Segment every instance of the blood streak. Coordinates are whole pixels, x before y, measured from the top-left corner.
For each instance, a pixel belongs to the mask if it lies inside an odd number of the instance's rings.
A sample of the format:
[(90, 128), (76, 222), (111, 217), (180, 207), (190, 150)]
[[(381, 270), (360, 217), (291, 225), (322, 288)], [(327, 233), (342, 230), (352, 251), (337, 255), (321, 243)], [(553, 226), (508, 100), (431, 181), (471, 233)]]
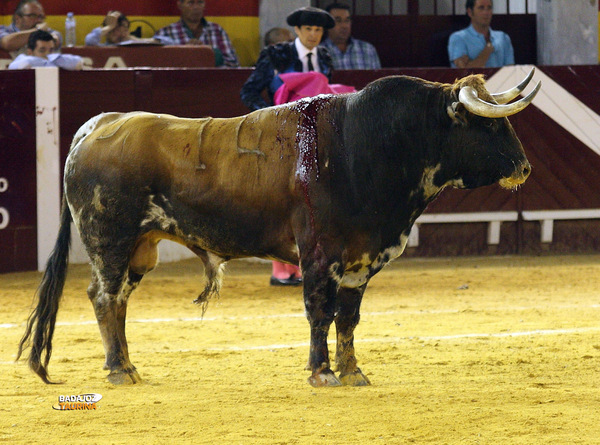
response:
[(296, 148), (298, 154), (296, 168), (296, 180), (302, 190), (307, 207), (308, 207), (310, 219), (310, 230), (313, 240), (313, 258), (318, 264), (320, 269), (326, 270), (327, 265), (326, 258), (321, 244), (318, 239), (317, 232), (315, 225), (314, 208), (311, 201), (310, 192), (311, 179), (314, 171), (314, 181), (318, 181), (320, 176), (319, 165), (318, 136), (318, 131), (317, 124), (320, 112), (327, 107), (329, 103), (328, 96), (317, 96), (312, 98), (307, 99), (296, 102), (295, 108), (299, 113), (298, 129), (296, 135)]
[(320, 173), (319, 171), (318, 134), (317, 123), (319, 112), (325, 108), (328, 102), (327, 96), (316, 96), (316, 97), (299, 101), (295, 103), (295, 109), (300, 113), (295, 143), (298, 154), (296, 168), (296, 180), (299, 184), (303, 192), (306, 203), (310, 211), (312, 229), (314, 230), (314, 211), (310, 197), (310, 189), (311, 177), (314, 171), (314, 178), (318, 181)]

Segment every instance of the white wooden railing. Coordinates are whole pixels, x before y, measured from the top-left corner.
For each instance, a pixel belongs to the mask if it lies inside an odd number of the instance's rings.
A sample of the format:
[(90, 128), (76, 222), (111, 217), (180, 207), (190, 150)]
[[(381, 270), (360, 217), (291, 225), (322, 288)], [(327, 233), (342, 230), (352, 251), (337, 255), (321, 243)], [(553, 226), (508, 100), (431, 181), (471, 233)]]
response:
[[(419, 225), (424, 224), (457, 223), (488, 222), (487, 243), (490, 245), (497, 245), (500, 241), (500, 233), (501, 223), (507, 221), (513, 222), (518, 220), (519, 214), (517, 211), (500, 211), (498, 212), (480, 212), (458, 213), (430, 214), (424, 214), (419, 217), (414, 224), (408, 239), (408, 247), (415, 247), (419, 245)], [(541, 226), (540, 233), (540, 241), (543, 243), (551, 243), (553, 238), (553, 226), (555, 220), (575, 220), (600, 219), (600, 209), (579, 209), (575, 210), (546, 210), (524, 211), (521, 212), (522, 219), (526, 221), (540, 221)]]
[(540, 238), (542, 243), (551, 243), (553, 238), (553, 226), (555, 220), (575, 220), (596, 219), (600, 219), (600, 209), (577, 209), (573, 210), (548, 210), (522, 211), (522, 216), (525, 221), (540, 221), (541, 225), (541, 233)]

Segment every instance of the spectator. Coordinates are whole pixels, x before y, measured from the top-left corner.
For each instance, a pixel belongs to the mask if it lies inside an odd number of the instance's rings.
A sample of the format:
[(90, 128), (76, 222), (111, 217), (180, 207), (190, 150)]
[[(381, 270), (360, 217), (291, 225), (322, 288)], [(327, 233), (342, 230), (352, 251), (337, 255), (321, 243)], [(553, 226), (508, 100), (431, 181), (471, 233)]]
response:
[(345, 69), (378, 69), (382, 67), (375, 47), (370, 43), (360, 40), (351, 37), (352, 18), (350, 14), (350, 7), (342, 3), (332, 3), (326, 9), (333, 17), (335, 21), (335, 26), (327, 32), (327, 36), (322, 43), (329, 51), (333, 60), (333, 67), (338, 70)]
[[(334, 21), (330, 14), (323, 10), (312, 7), (304, 7), (296, 10), (287, 17), (287, 23), (293, 27), (298, 37), (292, 42), (280, 43), (266, 47), (261, 52), (253, 72), (242, 87), (241, 96), (243, 103), (252, 110), (256, 110), (272, 105), (273, 96), (276, 90), (283, 84), (277, 73), (309, 71), (308, 53), (312, 54), (311, 59), (312, 70), (321, 72), (331, 80), (332, 66), (331, 58), (327, 49), (318, 45), (322, 37), (324, 30), (334, 27)], [(262, 93), (265, 89), (268, 91), (269, 103), (264, 100)], [(313, 63), (313, 58), (316, 54), (316, 63)]]
[(27, 45), (26, 53), (20, 54), (15, 58), (8, 67), (10, 69), (22, 69), (38, 67), (49, 67), (53, 66), (69, 70), (81, 70), (83, 66), (83, 60), (80, 56), (68, 54), (53, 53), (55, 45), (55, 41), (53, 35), (47, 31), (41, 30), (36, 30), (30, 34)]
[(451, 33), (448, 44), (448, 54), (452, 67), (465, 68), (488, 68), (514, 64), (514, 52), (510, 38), (505, 32), (492, 30), (490, 26), (493, 14), (492, 7), (492, 0), (466, 0), (466, 11), (471, 20), (470, 27)]
[(181, 45), (185, 44), (194, 45), (208, 45), (212, 47), (215, 52), (215, 57), (217, 61), (217, 66), (224, 65), (228, 67), (238, 67), (239, 63), (236, 53), (227, 34), (222, 27), (215, 23), (207, 21), (204, 17), (205, 0), (176, 0), (181, 13), (181, 20), (158, 30), (154, 38), (166, 44), (175, 45)]
[(274, 27), (276, 28), (272, 28), (265, 33), (264, 40), (264, 46), (267, 46), (279, 43), (287, 42), (291, 42), (295, 39), (292, 33), (288, 28)]
[[(137, 37), (131, 35), (129, 31), (130, 23), (125, 15), (118, 11), (109, 11), (103, 21), (101, 27), (94, 28), (85, 38), (85, 46), (116, 45), (122, 42), (130, 40), (137, 40)], [(105, 43), (101, 43), (103, 39)]]
[(13, 20), (10, 26), (0, 26), (0, 48), (10, 53), (13, 58), (20, 54), (25, 53), (27, 49), (28, 40), (31, 34), (38, 30), (44, 30), (50, 32), (55, 41), (55, 48), (59, 49), (62, 43), (62, 37), (60, 33), (49, 28), (45, 21), (46, 18), (44, 9), (40, 2), (36, 0), (21, 0), (16, 9), (13, 15)]

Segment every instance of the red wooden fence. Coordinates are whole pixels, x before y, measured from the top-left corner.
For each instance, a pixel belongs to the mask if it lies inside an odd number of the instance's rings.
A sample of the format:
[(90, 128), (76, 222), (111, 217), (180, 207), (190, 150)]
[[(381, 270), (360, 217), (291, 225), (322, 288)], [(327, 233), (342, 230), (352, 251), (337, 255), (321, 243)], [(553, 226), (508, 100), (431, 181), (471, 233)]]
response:
[[(239, 97), (239, 90), (252, 70), (192, 69), (125, 69), (121, 70), (96, 70), (60, 73), (60, 106), (61, 162), (65, 159), (72, 136), (81, 124), (99, 112), (143, 110), (192, 117), (210, 116), (225, 117), (240, 115), (247, 112)], [(429, 213), (574, 209), (600, 208), (600, 156), (535, 106), (535, 100), (533, 106), (510, 118), (534, 168), (531, 177), (518, 191), (508, 192), (494, 185), (471, 191), (447, 190), (427, 209)], [(0, 209), (0, 272), (36, 269), (36, 211), (35, 198), (36, 186), (35, 95), (33, 71), (0, 71), (0, 208), (9, 214), (8, 224)], [(420, 246), (407, 250), (407, 255), (453, 255), (457, 254), (567, 252), (600, 252), (600, 220), (555, 221), (553, 243), (540, 243), (540, 222), (520, 220), (502, 223), (500, 244), (491, 246), (486, 241), (487, 223), (451, 224), (425, 224), (420, 226)], [(600, 93), (597, 88), (600, 70), (599, 66), (571, 66), (567, 67), (538, 67), (550, 78), (587, 106), (592, 114), (600, 114)], [(435, 81), (450, 82), (468, 72), (459, 70), (406, 68), (374, 71), (340, 71), (335, 73), (333, 81), (362, 88), (367, 82), (386, 75), (399, 74), (413, 75)], [(492, 75), (496, 70), (486, 70), (485, 74)]]

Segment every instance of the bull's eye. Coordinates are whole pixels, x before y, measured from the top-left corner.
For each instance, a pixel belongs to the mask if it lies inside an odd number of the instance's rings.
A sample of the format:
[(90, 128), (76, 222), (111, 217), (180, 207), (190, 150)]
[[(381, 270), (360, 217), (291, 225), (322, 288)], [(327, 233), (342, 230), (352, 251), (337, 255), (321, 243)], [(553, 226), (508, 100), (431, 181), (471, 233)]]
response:
[(493, 127), (495, 123), (493, 119), (487, 119), (485, 122), (485, 126), (489, 128), (491, 128)]

